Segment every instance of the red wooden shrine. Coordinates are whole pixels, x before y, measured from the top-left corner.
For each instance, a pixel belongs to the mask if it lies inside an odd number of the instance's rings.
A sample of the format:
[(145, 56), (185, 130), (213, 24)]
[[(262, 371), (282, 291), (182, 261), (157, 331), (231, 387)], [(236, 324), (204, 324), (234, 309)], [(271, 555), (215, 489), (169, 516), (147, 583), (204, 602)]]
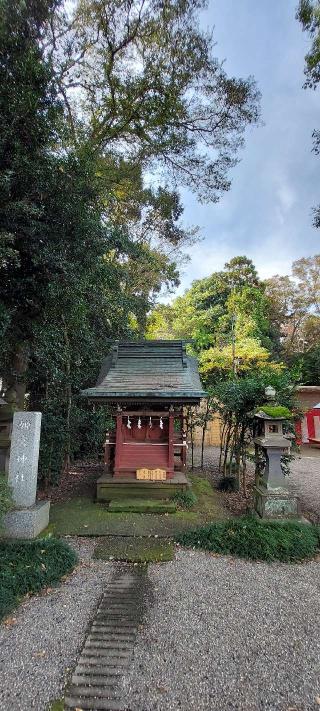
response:
[(186, 435), (184, 425), (184, 411), (186, 406), (197, 405), (206, 394), (202, 388), (198, 372), (196, 359), (186, 355), (186, 344), (182, 341), (146, 341), (142, 342), (116, 342), (102, 365), (97, 385), (81, 393), (95, 403), (107, 403), (113, 414), (114, 428), (107, 433), (104, 448), (104, 462), (106, 475), (102, 483), (109, 482), (110, 478), (120, 483), (134, 481), (138, 484), (146, 484), (138, 481), (140, 469), (149, 470), (151, 480), (153, 471), (157, 476), (157, 470), (162, 470), (161, 474), (168, 483), (178, 481), (176, 474), (180, 473), (179, 482), (184, 481), (181, 477), (186, 467)]
[(175, 471), (184, 471), (186, 467), (186, 434), (183, 428), (183, 412), (172, 407), (167, 410), (147, 410), (139, 408), (135, 410), (123, 410), (119, 408), (115, 417), (116, 423), (115, 433), (107, 432), (106, 437), (104, 456), (104, 462), (107, 470), (113, 472), (114, 477), (125, 477), (136, 478), (136, 471), (142, 468), (166, 470), (166, 479), (172, 479)]

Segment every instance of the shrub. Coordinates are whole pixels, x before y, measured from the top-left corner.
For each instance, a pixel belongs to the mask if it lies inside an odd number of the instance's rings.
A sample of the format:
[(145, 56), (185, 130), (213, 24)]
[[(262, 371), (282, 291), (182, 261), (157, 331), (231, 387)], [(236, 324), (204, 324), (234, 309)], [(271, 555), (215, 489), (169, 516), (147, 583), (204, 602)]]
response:
[(217, 484), (217, 489), (221, 491), (228, 492), (234, 492), (238, 490), (238, 483), (236, 478), (232, 476), (227, 476), (220, 479)]
[(1, 541), (0, 546), (0, 619), (9, 613), (18, 603), (20, 598), (26, 594), (38, 592), (43, 588), (56, 584), (66, 574), (72, 571), (78, 560), (75, 552), (63, 541), (52, 538), (46, 539), (37, 539), (33, 541)]
[(197, 502), (197, 498), (193, 492), (189, 489), (190, 490), (179, 492), (177, 492), (172, 498), (180, 509), (191, 509)]
[(12, 496), (11, 489), (7, 481), (7, 478), (4, 472), (0, 472), (0, 531), (3, 527), (3, 519), (5, 514), (13, 508), (13, 500)]
[(264, 521), (251, 517), (241, 517), (223, 522), (209, 524), (203, 527), (181, 534), (176, 541), (181, 544), (216, 552), (221, 554), (232, 555), (254, 560), (263, 560), (270, 561), (277, 560), (285, 562), (298, 561), (313, 557), (317, 552), (319, 545), (319, 530), (314, 526), (291, 521)]

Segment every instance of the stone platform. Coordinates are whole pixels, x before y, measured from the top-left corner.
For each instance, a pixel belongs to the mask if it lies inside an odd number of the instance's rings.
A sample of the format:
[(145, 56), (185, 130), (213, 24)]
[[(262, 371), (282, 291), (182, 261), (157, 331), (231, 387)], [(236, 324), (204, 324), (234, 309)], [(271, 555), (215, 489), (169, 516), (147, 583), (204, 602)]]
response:
[(276, 489), (267, 489), (261, 486), (255, 486), (253, 490), (254, 493), (255, 509), (261, 518), (275, 519), (290, 518), (299, 518), (300, 512), (299, 500), (296, 494), (291, 492), (286, 489), (279, 487)]
[(34, 539), (48, 526), (49, 518), (50, 502), (46, 501), (41, 502), (36, 502), (33, 506), (26, 508), (16, 509), (6, 514), (4, 521), (5, 534), (7, 538), (22, 539)]
[(164, 481), (137, 480), (132, 478), (122, 477), (115, 478), (109, 473), (103, 474), (97, 481), (97, 493), (96, 495), (97, 501), (109, 501), (113, 499), (129, 498), (144, 499), (163, 499), (170, 498), (175, 494), (179, 492), (186, 491), (190, 485), (186, 476), (183, 472), (176, 472), (173, 478)]

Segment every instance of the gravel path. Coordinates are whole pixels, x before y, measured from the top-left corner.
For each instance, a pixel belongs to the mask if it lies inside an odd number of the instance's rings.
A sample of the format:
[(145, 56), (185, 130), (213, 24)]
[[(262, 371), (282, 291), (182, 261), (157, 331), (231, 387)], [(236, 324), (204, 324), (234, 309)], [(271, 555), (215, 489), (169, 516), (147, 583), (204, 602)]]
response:
[(96, 543), (95, 539), (67, 539), (78, 552), (82, 563), (64, 583), (50, 592), (32, 597), (20, 606), (13, 616), (17, 621), (10, 626), (0, 625), (0, 711), (28, 711), (32, 709), (39, 711), (46, 711), (49, 702), (61, 697), (64, 686), (65, 676), (74, 666), (85, 637), (87, 626), (94, 613), (102, 592), (112, 573), (113, 565), (105, 562), (91, 560), (93, 549)]
[(313, 450), (309, 450), (308, 455), (297, 459), (292, 462), (289, 483), (291, 489), (295, 490), (300, 498), (303, 512), (313, 522), (320, 523), (320, 457), (313, 455)]
[(319, 709), (320, 698), (320, 630), (319, 617), (320, 595), (320, 562), (310, 562), (302, 565), (262, 564), (213, 556), (200, 552), (179, 551), (176, 562), (149, 566), (149, 575), (153, 584), (154, 600), (148, 611), (144, 630), (140, 633), (135, 650), (134, 662), (123, 683), (129, 711), (259, 711), (309, 711)]

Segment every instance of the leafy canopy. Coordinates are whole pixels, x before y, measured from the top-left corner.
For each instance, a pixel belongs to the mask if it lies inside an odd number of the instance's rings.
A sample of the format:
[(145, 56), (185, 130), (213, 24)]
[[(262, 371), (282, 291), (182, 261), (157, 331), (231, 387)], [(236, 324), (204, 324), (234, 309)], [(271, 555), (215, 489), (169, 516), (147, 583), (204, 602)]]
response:
[(56, 79), (75, 141), (86, 135), (93, 146), (102, 149), (104, 155), (126, 156), (131, 162), (154, 168), (159, 164), (175, 182), (190, 187), (202, 200), (216, 201), (222, 193), (230, 187), (229, 170), (237, 163), (237, 153), (242, 144), (246, 126), (257, 123), (259, 116), (259, 93), (252, 78), (242, 79), (228, 77), (221, 63), (213, 56), (213, 37), (199, 27), (199, 10), (206, 6), (203, 0), (168, 0), (164, 2), (136, 0), (129, 3), (125, 0), (78, 0), (71, 13), (66, 3), (60, 13), (55, 13), (48, 27), (46, 40), (56, 73)]

